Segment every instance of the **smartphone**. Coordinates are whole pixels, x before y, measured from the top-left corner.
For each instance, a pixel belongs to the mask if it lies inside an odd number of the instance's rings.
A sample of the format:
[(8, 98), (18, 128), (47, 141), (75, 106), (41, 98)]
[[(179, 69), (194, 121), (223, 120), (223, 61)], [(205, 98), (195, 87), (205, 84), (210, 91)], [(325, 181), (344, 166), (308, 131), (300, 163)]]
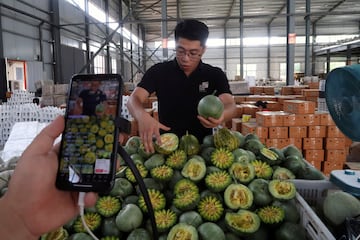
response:
[(116, 124), (121, 113), (122, 97), (122, 80), (119, 74), (79, 74), (73, 76), (70, 82), (69, 87), (65, 116), (65, 127), (61, 137), (60, 149), (58, 157), (59, 161), (56, 181), (56, 185), (58, 189), (70, 191), (99, 192), (109, 192), (112, 188), (114, 181), (116, 168), (119, 127)]

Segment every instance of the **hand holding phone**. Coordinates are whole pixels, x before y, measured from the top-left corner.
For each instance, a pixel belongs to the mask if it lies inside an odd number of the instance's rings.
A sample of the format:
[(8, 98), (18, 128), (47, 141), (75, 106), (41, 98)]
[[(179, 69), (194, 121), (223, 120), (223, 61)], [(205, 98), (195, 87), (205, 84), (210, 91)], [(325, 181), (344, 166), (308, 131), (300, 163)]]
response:
[(119, 74), (81, 74), (72, 76), (69, 91), (65, 119), (65, 127), (62, 137), (59, 155), (59, 164), (56, 182), (56, 186), (61, 190), (76, 191), (81, 191), (106, 192), (110, 191), (113, 185), (117, 159), (117, 152), (119, 128), (116, 124), (118, 120), (121, 110), (122, 88), (122, 80)]

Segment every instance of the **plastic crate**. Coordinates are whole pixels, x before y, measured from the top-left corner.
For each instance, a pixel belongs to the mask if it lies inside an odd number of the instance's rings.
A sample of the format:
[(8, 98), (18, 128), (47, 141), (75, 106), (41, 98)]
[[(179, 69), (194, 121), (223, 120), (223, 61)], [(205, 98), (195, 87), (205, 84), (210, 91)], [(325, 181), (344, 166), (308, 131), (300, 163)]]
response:
[(339, 190), (336, 186), (327, 180), (299, 180), (297, 179), (292, 181), (296, 184), (297, 191), (296, 200), (298, 209), (300, 213), (301, 224), (303, 225), (309, 238), (313, 240), (337, 240), (310, 206), (321, 207), (322, 204), (326, 196), (329, 191), (335, 191)]

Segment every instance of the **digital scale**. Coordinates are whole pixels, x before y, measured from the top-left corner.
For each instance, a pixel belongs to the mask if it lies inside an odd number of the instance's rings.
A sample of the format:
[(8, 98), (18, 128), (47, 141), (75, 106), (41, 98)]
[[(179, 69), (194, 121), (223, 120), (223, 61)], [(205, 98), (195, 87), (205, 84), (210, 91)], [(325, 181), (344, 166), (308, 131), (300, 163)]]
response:
[(359, 198), (360, 196), (360, 171), (358, 170), (344, 169), (346, 170), (333, 170), (330, 174), (329, 180), (337, 186), (344, 191), (349, 193)]

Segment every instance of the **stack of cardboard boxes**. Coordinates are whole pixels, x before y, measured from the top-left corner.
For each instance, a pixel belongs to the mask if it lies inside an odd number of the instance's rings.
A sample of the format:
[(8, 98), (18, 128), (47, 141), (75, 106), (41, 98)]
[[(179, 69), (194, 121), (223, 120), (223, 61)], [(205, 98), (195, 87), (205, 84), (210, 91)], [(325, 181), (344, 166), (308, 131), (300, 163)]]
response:
[(316, 111), (316, 103), (312, 101), (300, 100), (283, 100), (283, 111), (258, 111), (253, 119), (248, 122), (244, 122), (239, 118), (232, 119), (232, 129), (239, 131), (243, 134), (255, 133), (266, 146), (273, 147), (282, 148), (290, 144), (292, 144), (302, 150), (305, 159), (325, 174), (329, 174), (333, 169), (342, 169), (346, 158), (351, 141), (343, 135), (334, 123), (329, 113)]

